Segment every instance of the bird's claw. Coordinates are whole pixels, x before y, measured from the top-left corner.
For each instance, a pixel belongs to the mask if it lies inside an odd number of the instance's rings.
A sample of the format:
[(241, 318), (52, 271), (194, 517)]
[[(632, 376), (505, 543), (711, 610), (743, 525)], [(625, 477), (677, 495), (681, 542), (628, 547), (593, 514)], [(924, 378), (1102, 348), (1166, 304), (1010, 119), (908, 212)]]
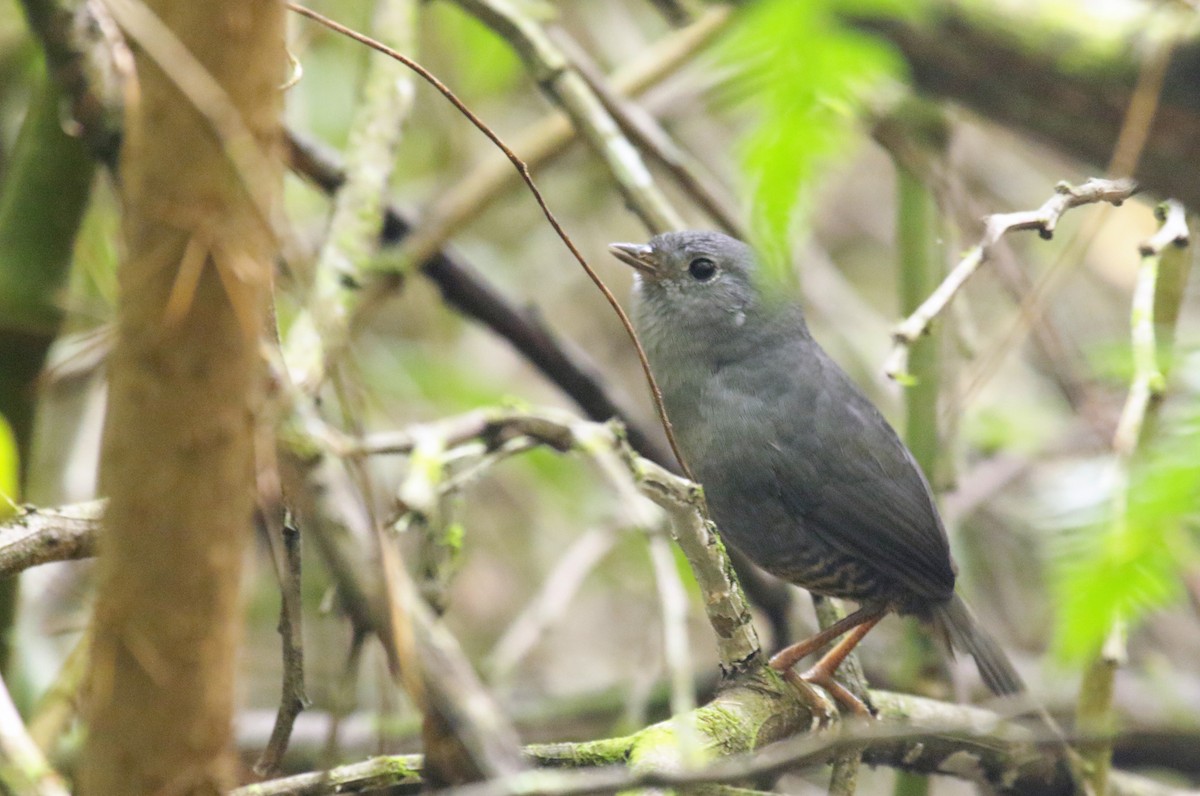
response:
[(875, 714), (873, 707), (834, 679), (832, 673), (826, 671), (818, 664), (795, 678), (803, 682), (810, 690), (815, 686), (819, 686), (825, 690), (836, 704), (861, 718), (873, 718)]
[(787, 669), (780, 672), (786, 682), (794, 688), (800, 699), (809, 709), (813, 717), (815, 729), (823, 729), (829, 726), (838, 716), (837, 706), (831, 698), (830, 693), (821, 691), (793, 670)]

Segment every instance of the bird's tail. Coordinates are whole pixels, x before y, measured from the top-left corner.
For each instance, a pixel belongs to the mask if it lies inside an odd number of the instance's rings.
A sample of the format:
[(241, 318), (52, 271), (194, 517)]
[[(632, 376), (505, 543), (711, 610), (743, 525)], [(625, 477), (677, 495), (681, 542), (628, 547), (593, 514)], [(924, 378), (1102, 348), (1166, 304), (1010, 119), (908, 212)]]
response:
[[(998, 644), (978, 623), (970, 609), (960, 596), (954, 594), (952, 599), (934, 608), (934, 620), (944, 631), (953, 649), (967, 652), (973, 657), (984, 682), (991, 691), (999, 697), (1026, 694), (1026, 687), (1010, 661)], [(1031, 711), (1044, 723), (1052, 738), (1061, 743), (1061, 750), (1053, 759), (1055, 781), (1071, 784), (1071, 793), (1085, 793), (1080, 777), (1081, 765), (1078, 756), (1067, 743), (1061, 729), (1046, 709), (1035, 701), (1031, 701)]]
[(984, 683), (996, 696), (1008, 696), (1023, 693), (1026, 687), (1010, 661), (998, 644), (979, 624), (970, 609), (957, 593), (947, 602), (941, 604), (934, 609), (935, 622), (944, 630), (952, 649), (968, 653), (973, 657)]

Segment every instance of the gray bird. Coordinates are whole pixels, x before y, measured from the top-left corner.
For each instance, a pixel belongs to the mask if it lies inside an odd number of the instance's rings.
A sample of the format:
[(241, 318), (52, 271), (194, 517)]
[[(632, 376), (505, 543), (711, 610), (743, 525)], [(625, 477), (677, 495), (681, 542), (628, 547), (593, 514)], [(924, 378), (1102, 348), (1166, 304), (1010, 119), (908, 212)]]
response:
[(928, 483), (910, 453), (884, 417), (810, 335), (800, 307), (765, 294), (758, 288), (756, 255), (745, 243), (716, 232), (688, 231), (657, 235), (647, 244), (612, 243), (612, 254), (636, 269), (633, 320), (662, 393), (681, 451), (704, 488), (711, 514), (725, 540), (769, 572), (815, 593), (857, 601), (861, 608), (827, 630), (778, 653), (771, 665), (783, 671), (840, 635), (847, 637), (804, 677), (830, 687), (842, 702), (849, 694), (832, 680), (833, 672), (861, 637), (888, 612), (913, 615), (934, 624), (955, 648), (973, 655), (986, 686), (1000, 696), (1023, 691), (1021, 680), (996, 642), (982, 630), (955, 589), (956, 570)]

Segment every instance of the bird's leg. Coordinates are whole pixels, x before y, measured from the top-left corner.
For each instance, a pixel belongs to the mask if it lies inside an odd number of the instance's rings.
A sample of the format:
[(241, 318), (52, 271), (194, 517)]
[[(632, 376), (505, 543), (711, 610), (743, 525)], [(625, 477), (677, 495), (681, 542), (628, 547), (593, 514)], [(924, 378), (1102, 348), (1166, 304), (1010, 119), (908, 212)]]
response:
[(862, 701), (834, 679), (834, 674), (844, 660), (865, 636), (883, 617), (882, 612), (870, 617), (854, 628), (831, 650), (801, 676), (806, 682), (824, 687), (837, 702), (860, 716), (871, 716), (870, 711)]
[[(871, 628), (885, 614), (886, 608), (880, 605), (865, 605), (821, 631), (780, 651), (770, 659), (769, 666), (778, 671), (787, 671), (803, 658), (815, 652), (843, 634), (869, 622)], [(838, 665), (855, 645), (851, 645), (837, 661)]]

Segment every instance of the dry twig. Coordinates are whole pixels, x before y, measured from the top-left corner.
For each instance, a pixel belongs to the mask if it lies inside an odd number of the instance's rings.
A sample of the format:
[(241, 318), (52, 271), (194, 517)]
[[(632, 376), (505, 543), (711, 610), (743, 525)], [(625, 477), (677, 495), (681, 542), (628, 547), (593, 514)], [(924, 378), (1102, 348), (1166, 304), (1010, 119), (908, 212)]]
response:
[(438, 90), (461, 113), (495, 145), (502, 151), (521, 175), (548, 222), (593, 283), (602, 293), (620, 320), (635, 349), (659, 416), (674, 454), (684, 472), (691, 475), (686, 462), (679, 450), (663, 400), (643, 349), (630, 320), (611, 291), (594, 270), (552, 212), (530, 174), (527, 164), (488, 126), (465, 105), (444, 83), (422, 66), (410, 58), (376, 41), (311, 10), (289, 2), (289, 8), (341, 34), (360, 42), (405, 64)]
[[(642, 494), (667, 512), (672, 521), (672, 532), (696, 574), (709, 619), (718, 636), (718, 651), (723, 670), (730, 674), (744, 671), (758, 659), (759, 646), (745, 599), (730, 573), (725, 550), (705, 512), (700, 487), (633, 453), (615, 425), (588, 422), (557, 411), (481, 410), (424, 425), (418, 429), (377, 435), (360, 440), (334, 440), (336, 455), (349, 456), (412, 453), (419, 438), (435, 437), (441, 440), (445, 458), (454, 460), (459, 468), (467, 467), (467, 460), (495, 462), (538, 444), (561, 452), (578, 451), (594, 459), (612, 483), (633, 483)], [(460, 484), (449, 478), (444, 484), (456, 489)]]
[(555, 44), (539, 22), (526, 14), (512, 0), (456, 0), (460, 5), (498, 33), (516, 50), (539, 85), (559, 107), (563, 109), (591, 147), (607, 166), (632, 211), (636, 213), (649, 230), (655, 233), (684, 228), (682, 218), (658, 188), (640, 155), (583, 77), (566, 56)]
[(74, 505), (47, 509), (23, 506), (16, 516), (0, 523), (0, 577), (12, 577), (31, 567), (51, 562), (89, 558), (95, 555), (97, 532), (107, 501), (97, 500)]
[(292, 517), (280, 511), (264, 518), (281, 595), (280, 615), (278, 629), (281, 639), (283, 673), (280, 703), (271, 735), (254, 768), (259, 776), (273, 776), (277, 771), (287, 748), (296, 718), (309, 704), (305, 682), (302, 625), (300, 531)]
[[(499, 152), (489, 151), (481, 156), (461, 179), (445, 187), (431, 205), (422, 212), (420, 223), (392, 257), (383, 258), (382, 268), (393, 262), (402, 271), (410, 264), (420, 264), (436, 256), (455, 232), (462, 229), (509, 189), (520, 182), (509, 161)], [(600, 85), (618, 97), (637, 97), (676, 73), (726, 27), (732, 15), (731, 8), (716, 6), (709, 8), (692, 24), (645, 46), (635, 57), (615, 70), (602, 81), (589, 81), (608, 106)], [(512, 147), (533, 171), (564, 153), (578, 137), (567, 114), (556, 109), (512, 138)]]
[(985, 220), (985, 231), (979, 244), (973, 247), (930, 296), (893, 330), (894, 345), (885, 363), (885, 372), (892, 378), (902, 382), (908, 379), (907, 366), (910, 345), (926, 332), (933, 319), (943, 311), (966, 282), (990, 256), (992, 247), (1008, 232), (1023, 230), (1037, 230), (1043, 239), (1051, 239), (1058, 221), (1067, 210), (1081, 205), (1105, 202), (1118, 206), (1138, 190), (1132, 179), (1108, 180), (1092, 178), (1078, 188), (1062, 182), (1057, 185), (1053, 196), (1036, 210), (992, 215)]

